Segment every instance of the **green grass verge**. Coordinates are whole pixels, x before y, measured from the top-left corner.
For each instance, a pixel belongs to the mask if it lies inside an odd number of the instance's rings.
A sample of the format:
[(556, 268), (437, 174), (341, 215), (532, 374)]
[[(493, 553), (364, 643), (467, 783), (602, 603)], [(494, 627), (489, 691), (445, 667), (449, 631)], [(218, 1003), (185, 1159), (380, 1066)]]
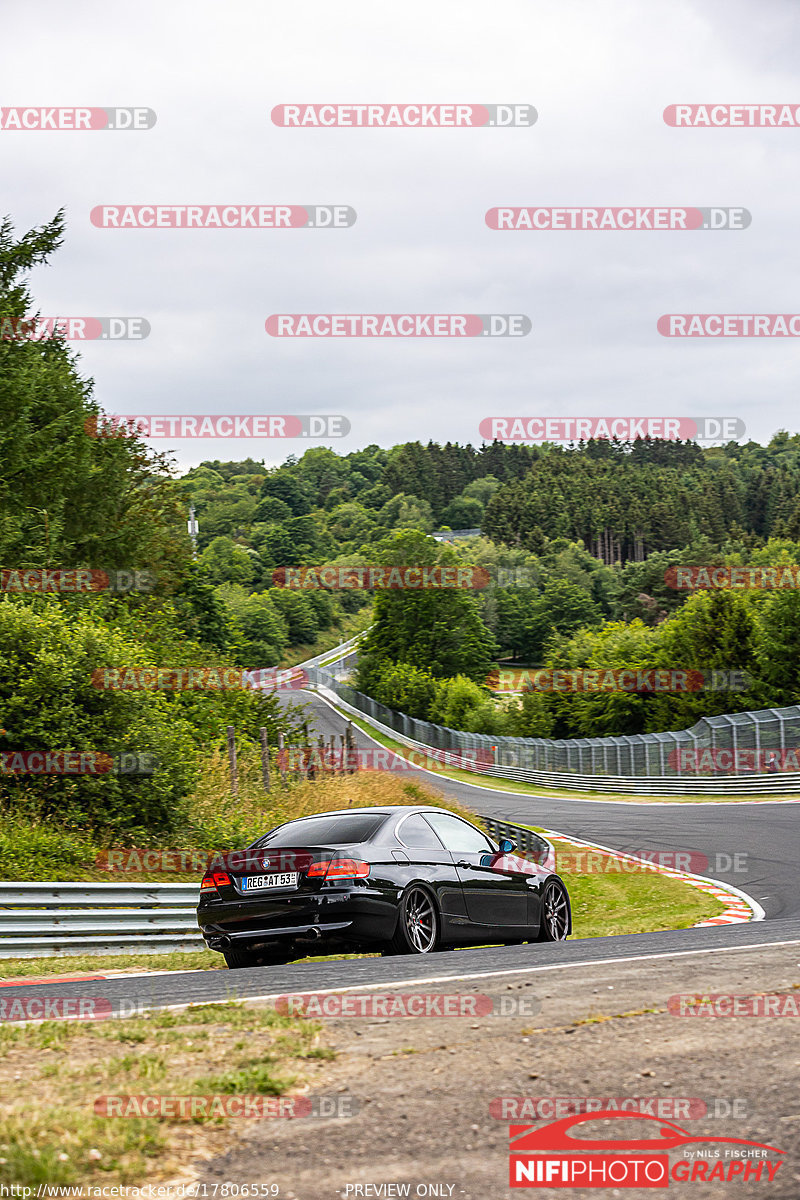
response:
[(45, 1022), (39, 1025), (0, 1024), (0, 1088), (4, 1097), (0, 1117), (0, 1184), (36, 1188), (40, 1185), (126, 1185), (172, 1178), (185, 1171), (187, 1163), (225, 1153), (232, 1139), (229, 1119), (197, 1116), (191, 1119), (132, 1117), (118, 1119), (94, 1113), (95, 1097), (150, 1094), (169, 1096), (242, 1093), (277, 1096), (312, 1084), (322, 1061), (334, 1053), (318, 1043), (321, 1027), (310, 1020), (278, 1014), (271, 1008), (232, 1003), (195, 1006), (182, 1012), (158, 1012), (127, 1020)]
[[(590, 938), (688, 928), (722, 912), (724, 907), (716, 898), (674, 878), (650, 871), (633, 874), (621, 871), (604, 871), (596, 874), (563, 873), (562, 877), (569, 891), (573, 915), (573, 938)], [(550, 837), (556, 848), (557, 862), (560, 849), (567, 853), (575, 849)]]
[(30, 977), (44, 977), (64, 975), (116, 972), (139, 972), (165, 970), (174, 971), (225, 968), (225, 962), (221, 955), (207, 950), (201, 950), (196, 952), (177, 952), (158, 954), (133, 953), (129, 954), (101, 955), (82, 954), (73, 956), (14, 959), (0, 959), (0, 980), (5, 981)]
[[(225, 962), (221, 954), (206, 949), (195, 952), (176, 952), (160, 954), (77, 955), (73, 956), (15, 959), (0, 959), (0, 982), (29, 977), (40, 978), (113, 972), (134, 973), (150, 971), (180, 971), (226, 969)], [(342, 960), (352, 958), (376, 957), (377, 955), (349, 955), (341, 954), (295, 960), (293, 965)]]

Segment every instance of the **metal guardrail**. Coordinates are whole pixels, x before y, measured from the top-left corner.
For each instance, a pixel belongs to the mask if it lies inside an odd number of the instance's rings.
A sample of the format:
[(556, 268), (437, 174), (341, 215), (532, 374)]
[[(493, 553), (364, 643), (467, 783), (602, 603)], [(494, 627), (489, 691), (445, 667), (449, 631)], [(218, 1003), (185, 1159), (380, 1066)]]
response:
[(198, 885), (183, 883), (77, 883), (0, 881), (0, 958), (23, 958), (65, 956), (83, 954), (161, 953), (175, 950), (195, 951), (204, 949), (204, 942), (197, 926), (196, 914), (199, 892)]
[[(452, 752), (484, 750), (490, 746), (496, 753), (496, 765), (474, 764), (466, 754), (459, 768), (482, 776), (533, 783), (544, 788), (560, 788), (577, 791), (614, 792), (627, 795), (660, 796), (695, 794), (724, 800), (730, 796), (800, 793), (800, 773), (783, 771), (775, 773), (707, 776), (691, 774), (677, 775), (640, 775), (590, 774), (537, 769), (513, 764), (513, 752), (506, 744), (516, 742), (521, 750), (530, 739), (492, 738), (452, 730), (414, 719), (381, 705), (337, 680), (328, 671), (313, 667), (310, 671), (311, 686), (329, 699), (338, 708), (363, 719), (377, 730), (404, 746), (425, 752), (431, 750)], [(432, 732), (430, 741), (417, 740), (397, 727), (410, 727), (416, 732), (425, 725)], [(392, 724), (380, 720), (376, 714), (379, 710)]]
[(323, 662), (327, 665), (333, 665), (354, 648), (367, 631), (365, 630), (356, 634), (346, 641), (314, 657), (299, 663), (295, 669), (320, 666)]
[(548, 855), (550, 847), (546, 839), (532, 830), (479, 814), (479, 819), (491, 836), (498, 840), (505, 838), (510, 839), (522, 853), (530, 855), (536, 862), (544, 862)]

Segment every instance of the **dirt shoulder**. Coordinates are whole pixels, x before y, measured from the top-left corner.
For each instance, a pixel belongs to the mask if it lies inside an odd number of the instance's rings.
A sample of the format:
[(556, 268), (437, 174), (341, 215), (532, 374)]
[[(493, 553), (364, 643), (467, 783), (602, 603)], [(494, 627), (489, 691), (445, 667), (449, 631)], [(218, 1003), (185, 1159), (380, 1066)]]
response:
[[(489, 977), (460, 989), (465, 997), (491, 996), (495, 1012), (486, 1016), (477, 1000), (473, 1015), (454, 1017), (366, 1017), (325, 1019), (324, 1042), (338, 1051), (337, 1060), (324, 1066), (320, 1089), (349, 1097), (356, 1114), (340, 1118), (231, 1123), (229, 1151), (186, 1173), (207, 1184), (277, 1184), (281, 1200), (342, 1200), (399, 1195), (453, 1196), (454, 1200), (485, 1200), (520, 1194), (508, 1188), (508, 1123), (492, 1115), (492, 1102), (502, 1097), (643, 1097), (652, 1112), (697, 1134), (749, 1139), (780, 1147), (787, 1154), (773, 1182), (670, 1182), (670, 1194), (701, 1199), (757, 1195), (795, 1200), (800, 1191), (800, 1044), (797, 1017), (680, 1017), (667, 1011), (669, 997), (679, 993), (790, 993), (800, 1002), (800, 947), (790, 946), (533, 972), (512, 982)], [(641, 1122), (617, 1121), (583, 1127), (584, 1137), (642, 1137)], [(687, 1116), (686, 1100), (705, 1101), (709, 1114)], [(611, 1190), (599, 1194), (652, 1197), (652, 1189)], [(558, 1196), (588, 1196), (584, 1189), (559, 1188)], [(519, 1123), (546, 1124), (520, 1109)], [(417, 995), (434, 989), (393, 989)], [(672, 1151), (673, 1163), (685, 1151)]]

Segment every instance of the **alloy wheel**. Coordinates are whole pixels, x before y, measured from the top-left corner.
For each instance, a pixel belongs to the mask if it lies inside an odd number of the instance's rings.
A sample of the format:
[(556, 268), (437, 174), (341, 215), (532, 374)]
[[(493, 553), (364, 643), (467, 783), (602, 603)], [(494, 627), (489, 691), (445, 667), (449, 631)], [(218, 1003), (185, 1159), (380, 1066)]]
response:
[(404, 922), (408, 939), (416, 953), (426, 953), (431, 951), (435, 944), (437, 928), (437, 918), (433, 902), (427, 892), (415, 886), (408, 894), (405, 901)]
[(543, 899), (543, 920), (546, 926), (548, 940), (555, 941), (565, 940), (567, 936), (568, 922), (568, 906), (566, 897), (560, 885), (554, 882), (549, 882), (546, 887)]

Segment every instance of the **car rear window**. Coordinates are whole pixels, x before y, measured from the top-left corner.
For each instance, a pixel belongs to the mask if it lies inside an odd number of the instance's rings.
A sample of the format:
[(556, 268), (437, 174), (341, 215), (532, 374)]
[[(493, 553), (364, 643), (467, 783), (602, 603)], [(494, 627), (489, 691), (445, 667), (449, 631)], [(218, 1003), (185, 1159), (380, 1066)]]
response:
[(367, 841), (377, 829), (386, 819), (386, 814), (346, 814), (341, 816), (336, 815), (305, 818), (288, 824), (266, 835), (259, 840), (256, 846), (288, 846), (299, 847), (330, 844), (343, 845)]

